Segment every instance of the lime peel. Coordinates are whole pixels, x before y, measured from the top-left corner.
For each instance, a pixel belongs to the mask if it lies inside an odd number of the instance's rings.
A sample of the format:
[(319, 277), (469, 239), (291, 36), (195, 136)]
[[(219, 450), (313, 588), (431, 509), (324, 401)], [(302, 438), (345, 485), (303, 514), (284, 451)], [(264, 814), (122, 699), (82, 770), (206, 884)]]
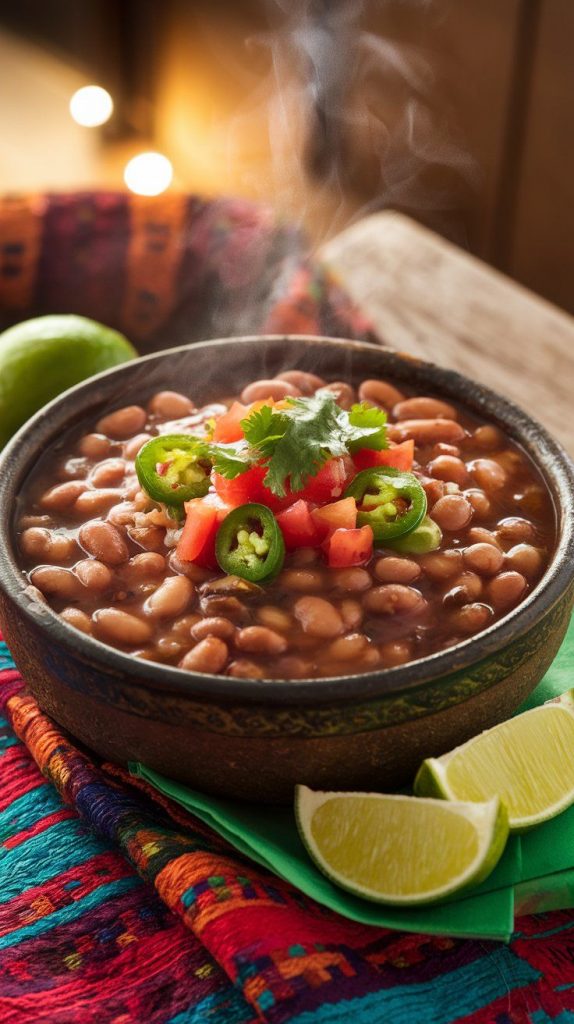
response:
[(486, 800), (497, 794), (508, 809), (510, 831), (522, 832), (556, 816), (574, 803), (574, 689), (550, 701), (485, 731), (439, 758), (429, 758), (423, 762), (414, 783), (414, 790), (417, 795), (449, 800)]
[(298, 829), (308, 853), (317, 866), (332, 882), (357, 896), (376, 902), (400, 906), (413, 906), (433, 903), (478, 884), (493, 870), (503, 852), (508, 834), (507, 814), (498, 797), (481, 804), (373, 793), (335, 792), (314, 791), (305, 786), (297, 786), (295, 796), (295, 812)]

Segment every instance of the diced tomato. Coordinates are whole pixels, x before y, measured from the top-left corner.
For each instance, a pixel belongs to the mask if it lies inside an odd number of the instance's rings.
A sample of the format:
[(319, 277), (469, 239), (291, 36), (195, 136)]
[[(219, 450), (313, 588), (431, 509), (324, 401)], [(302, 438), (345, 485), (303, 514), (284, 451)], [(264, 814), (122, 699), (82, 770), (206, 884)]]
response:
[(294, 496), (288, 492), (286, 496), (281, 499), (262, 483), (267, 471), (266, 467), (255, 466), (233, 479), (227, 479), (216, 473), (213, 474), (213, 480), (216, 492), (225, 503), (233, 508), (247, 503), (254, 502), (264, 504), (275, 512), (286, 508), (294, 502)]
[(319, 545), (320, 541), (319, 533), (313, 521), (309, 505), (304, 500), (300, 499), (277, 515), (277, 521), (282, 531), (287, 550), (291, 550), (301, 547), (315, 547)]
[(228, 411), (216, 419), (213, 437), (214, 441), (225, 443), (229, 443), (239, 440), (244, 436), (243, 431), (240, 425), (241, 421), (247, 417), (251, 407), (235, 400)]
[(217, 568), (217, 562), (215, 556), (215, 539), (221, 523), (231, 508), (219, 499), (217, 495), (210, 493), (204, 497), (193, 499), (185, 504), (186, 518), (182, 534), (176, 549), (177, 556), (183, 561), (191, 561), (208, 568)]
[(414, 441), (410, 439), (380, 451), (376, 451), (368, 449), (361, 449), (354, 455), (353, 460), (357, 471), (378, 466), (390, 466), (403, 471), (411, 471), (414, 459)]
[(357, 511), (355, 498), (349, 497), (312, 510), (310, 514), (312, 520), (321, 539), (339, 529), (353, 529), (356, 524)]
[(373, 530), (368, 524), (360, 528), (347, 529), (341, 528), (335, 530), (326, 543), (328, 562), (329, 566), (335, 568), (342, 568), (364, 564), (371, 558), (373, 551)]
[(309, 478), (303, 490), (297, 493), (306, 500), (319, 504), (332, 501), (340, 497), (343, 493), (347, 484), (355, 473), (355, 469), (351, 458), (347, 456), (338, 458), (331, 458), (324, 463), (317, 474)]

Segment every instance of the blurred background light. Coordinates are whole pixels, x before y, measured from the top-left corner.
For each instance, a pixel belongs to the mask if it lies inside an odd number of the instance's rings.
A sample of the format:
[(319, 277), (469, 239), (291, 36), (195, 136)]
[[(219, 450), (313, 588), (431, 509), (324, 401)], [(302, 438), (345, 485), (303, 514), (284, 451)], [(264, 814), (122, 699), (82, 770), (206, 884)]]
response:
[(72, 118), (80, 125), (86, 127), (98, 127), (108, 121), (113, 111), (113, 101), (111, 96), (104, 88), (94, 85), (88, 85), (77, 90), (73, 95), (70, 101), (69, 107)]
[(158, 152), (144, 152), (132, 158), (127, 164), (124, 171), (124, 181), (128, 188), (136, 194), (148, 196), (155, 196), (165, 191), (171, 183), (173, 176), (173, 168), (168, 158)]

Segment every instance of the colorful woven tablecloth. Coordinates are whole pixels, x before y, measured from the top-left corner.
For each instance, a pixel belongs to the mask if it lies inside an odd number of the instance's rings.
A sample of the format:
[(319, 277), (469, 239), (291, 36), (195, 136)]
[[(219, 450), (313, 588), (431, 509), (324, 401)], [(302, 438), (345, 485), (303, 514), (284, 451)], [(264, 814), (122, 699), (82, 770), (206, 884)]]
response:
[[(197, 820), (112, 766), (102, 766), (81, 751), (37, 707), (0, 642), (0, 854), (0, 1024), (245, 1024), (257, 1021), (300, 1024), (450, 1024), (541, 1024), (574, 1021), (574, 913), (562, 911), (520, 919), (510, 945), (405, 934), (356, 924), (326, 910), (237, 853)], [(248, 328), (231, 320), (225, 332), (216, 330), (218, 310), (195, 320), (213, 325), (205, 334), (267, 329), (362, 335), (369, 329), (321, 269), (304, 259), (301, 242), (283, 249), (277, 240), (291, 235), (270, 217), (243, 204), (216, 204), (220, 214), (199, 201), (175, 197), (188, 217), (185, 240), (167, 245), (155, 228), (164, 275), (160, 282), (149, 273), (145, 287), (157, 297), (139, 308), (161, 307), (161, 315), (134, 316), (137, 301), (127, 282), (138, 277), (129, 260), (140, 258), (139, 200), (93, 195), (0, 202), (0, 304), (6, 322), (48, 310), (82, 312), (122, 328), (142, 347), (190, 339), (182, 328), (205, 283), (205, 262), (229, 261), (225, 276), (211, 269), (210, 303), (216, 300), (243, 253), (244, 288), (236, 289), (237, 311), (254, 285), (245, 268), (259, 274), (262, 262), (253, 255), (262, 247), (276, 275), (261, 303)], [(162, 224), (161, 207), (145, 204), (147, 222)], [(201, 239), (195, 233), (193, 209), (205, 227)], [(242, 238), (240, 208), (250, 224)], [(125, 292), (108, 270), (114, 262)], [(252, 224), (260, 234), (258, 246), (253, 243)], [(106, 280), (116, 297), (105, 294)]]

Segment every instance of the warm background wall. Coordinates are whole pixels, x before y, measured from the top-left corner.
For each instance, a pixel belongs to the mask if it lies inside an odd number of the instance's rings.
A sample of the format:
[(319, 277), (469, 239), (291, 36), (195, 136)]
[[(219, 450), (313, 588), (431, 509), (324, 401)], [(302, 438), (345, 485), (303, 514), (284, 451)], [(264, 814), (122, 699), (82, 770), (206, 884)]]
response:
[[(60, 0), (25, 0), (0, 13), (0, 190), (109, 186), (121, 187), (125, 159), (144, 148), (160, 149), (173, 161), (175, 187), (212, 194), (231, 192), (271, 202), (289, 217), (303, 221), (318, 243), (362, 213), (390, 205), (407, 211), (574, 313), (574, 0), (431, 0), (289, 0), (161, 0), (85, 0), (79, 5)], [(116, 104), (115, 118), (101, 130), (78, 129), (67, 113), (68, 97), (79, 84), (96, 80), (111, 90)]]

